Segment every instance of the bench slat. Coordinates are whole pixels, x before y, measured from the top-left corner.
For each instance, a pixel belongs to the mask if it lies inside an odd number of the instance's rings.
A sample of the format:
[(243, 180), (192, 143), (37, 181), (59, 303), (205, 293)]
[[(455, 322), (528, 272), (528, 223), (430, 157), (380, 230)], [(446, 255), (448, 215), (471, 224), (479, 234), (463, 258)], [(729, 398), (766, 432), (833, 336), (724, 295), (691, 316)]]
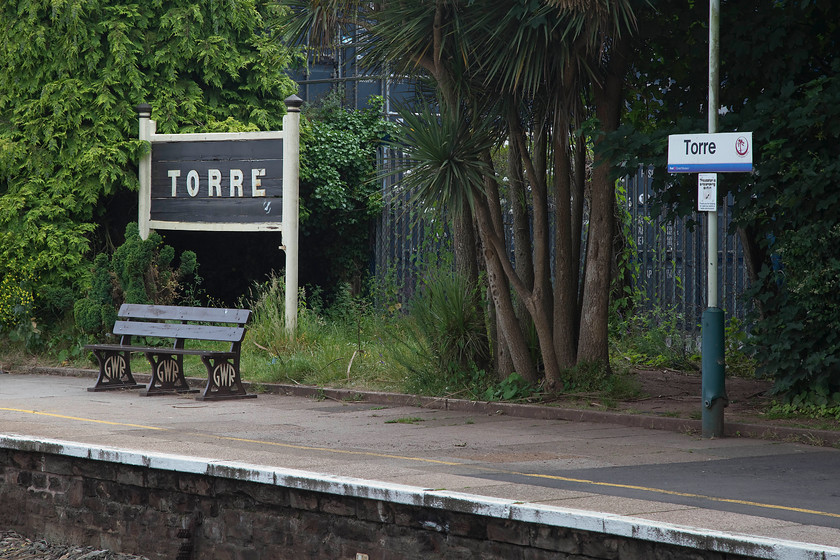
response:
[(245, 328), (241, 327), (161, 323), (133, 321), (116, 321), (114, 325), (113, 334), (120, 336), (145, 336), (166, 338), (189, 339), (212, 341), (235, 342), (240, 342), (244, 339)]
[(159, 347), (131, 346), (116, 344), (90, 344), (83, 347), (88, 350), (101, 350), (118, 352), (129, 351), (139, 353), (149, 353), (167, 355), (207, 356), (225, 358), (232, 358), (236, 356), (236, 352), (221, 350), (188, 349), (179, 348)]
[(123, 304), (120, 308), (118, 315), (120, 318), (189, 321), (198, 321), (224, 323), (232, 323), (244, 325), (249, 319), (251, 311), (247, 309), (235, 309), (188, 307), (133, 304)]

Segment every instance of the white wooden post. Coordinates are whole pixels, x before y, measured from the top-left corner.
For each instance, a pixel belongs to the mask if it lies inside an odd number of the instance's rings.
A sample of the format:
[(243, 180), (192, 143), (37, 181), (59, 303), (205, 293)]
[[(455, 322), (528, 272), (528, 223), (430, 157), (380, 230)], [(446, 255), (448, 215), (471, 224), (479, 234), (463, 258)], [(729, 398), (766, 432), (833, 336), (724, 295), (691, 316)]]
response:
[(297, 329), (299, 241), (299, 150), (300, 108), (303, 102), (297, 95), (286, 98), (287, 113), (283, 119), (283, 198), (282, 239), (286, 256), (285, 279), (285, 327), (288, 335), (293, 337)]
[[(138, 217), (138, 224), (140, 237), (144, 240), (148, 238), (150, 231), (149, 223), (150, 217), (151, 167), (151, 149), (140, 158), (138, 174), (139, 182)], [(152, 107), (148, 104), (139, 104), (136, 108), (139, 119), (139, 133), (138, 135), (140, 140), (151, 141), (152, 127), (151, 115)]]

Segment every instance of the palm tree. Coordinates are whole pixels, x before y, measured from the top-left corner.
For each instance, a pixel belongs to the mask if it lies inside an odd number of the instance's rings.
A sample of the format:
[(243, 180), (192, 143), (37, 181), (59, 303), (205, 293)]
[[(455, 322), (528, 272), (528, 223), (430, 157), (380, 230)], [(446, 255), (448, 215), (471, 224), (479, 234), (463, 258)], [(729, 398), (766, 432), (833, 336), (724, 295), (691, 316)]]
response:
[[(493, 346), (496, 351), (497, 367), (508, 358), (512, 366), (511, 370), (499, 372), (502, 377), (514, 370), (531, 383), (537, 382), (537, 369), (514, 308), (507, 279), (500, 256), (504, 254), (504, 248), (491, 248), (486, 245), (487, 239), (498, 243), (502, 235), (502, 225), (498, 191), (495, 187), (495, 174), (490, 159), (491, 150), (499, 144), (499, 131), (493, 119), (467, 113), (462, 105), (442, 105), (439, 110), (426, 106), (421, 110), (403, 110), (401, 114), (405, 126), (395, 139), (402, 149), (410, 171), (402, 181), (403, 187), (411, 190), (420, 201), (437, 208), (443, 207), (456, 215), (476, 216), (480, 235), (485, 244), (484, 258), (487, 271), (487, 277), (497, 319), (496, 335)], [(493, 202), (497, 211), (491, 213), (490, 207)]]
[[(607, 334), (614, 199), (608, 158), (597, 156), (590, 185), (590, 218), (582, 289), (578, 286), (587, 145), (580, 128), (593, 110), (603, 133), (618, 127), (628, 36), (635, 26), (629, 0), (556, 0), (542, 4), (492, 0), (444, 0), (380, 1), (371, 4), (336, 0), (312, 0), (308, 18), (310, 38), (323, 36), (314, 25), (342, 21), (338, 16), (324, 17), (326, 7), (354, 15), (368, 35), (367, 61), (403, 73), (421, 74), (434, 80), (441, 108), (439, 119), (428, 116), (413, 123), (415, 133), (405, 138), (417, 142), (435, 138), (435, 134), (419, 127), (437, 127), (438, 139), (451, 149), (438, 151), (416, 145), (415, 159), (428, 156), (412, 179), (422, 192), (452, 201), (462, 235), (477, 225), (490, 289), (497, 312), (499, 332), (497, 348), (506, 350), (516, 371), (531, 382), (537, 375), (511, 295), (511, 287), (535, 327), (548, 389), (562, 389), (562, 369), (590, 360), (609, 368)], [(517, 236), (519, 260), (511, 261), (502, 232), (500, 192), (491, 161), (490, 129), (500, 130), (510, 146), (512, 175), (523, 180), (513, 182), (510, 193), (520, 204), (515, 230), (532, 234)], [(550, 212), (552, 195), (555, 215), (554, 270), (551, 265)], [(530, 218), (521, 208), (530, 207)]]
[[(609, 367), (607, 331), (614, 204), (614, 191), (608, 162), (602, 156), (595, 163), (590, 189), (590, 219), (584, 283), (580, 301), (578, 287), (585, 148), (584, 139), (578, 135), (572, 148), (572, 130), (580, 129), (588, 106), (593, 107), (604, 132), (617, 128), (624, 80), (626, 37), (636, 24), (628, 1), (557, 2), (532, 7), (527, 4), (472, 1), (470, 26), (458, 28), (461, 48), (450, 55), (453, 59), (466, 51), (465, 76), (468, 104), (505, 119), (508, 138), (521, 164), (530, 188), (533, 268), (526, 270), (522, 263), (510, 263), (494, 218), (498, 198), (488, 182), (486, 205), (476, 204), (476, 214), (485, 247), (493, 248), (507, 278), (531, 316), (538, 337), (548, 386), (560, 388), (560, 369), (591, 360)], [(549, 232), (549, 197), (553, 193), (555, 213), (554, 272), (552, 277)]]

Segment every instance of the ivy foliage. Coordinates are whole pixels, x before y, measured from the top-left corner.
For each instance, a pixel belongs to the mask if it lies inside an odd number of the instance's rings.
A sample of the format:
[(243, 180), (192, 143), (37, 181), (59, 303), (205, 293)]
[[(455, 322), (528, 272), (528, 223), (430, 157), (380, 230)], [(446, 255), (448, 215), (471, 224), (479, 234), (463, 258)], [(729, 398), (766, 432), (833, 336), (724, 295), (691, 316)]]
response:
[(322, 286), (329, 294), (344, 282), (359, 285), (361, 272), (365, 270), (369, 261), (371, 224), (380, 215), (382, 207), (380, 189), (376, 181), (377, 150), (393, 126), (382, 118), (383, 99), (374, 97), (370, 100), (368, 108), (361, 110), (343, 109), (340, 96), (331, 93), (317, 104), (304, 106), (301, 133), (300, 189), (301, 193), (301, 242), (310, 261), (306, 267), (315, 271)]
[[(840, 259), (837, 249), (840, 244), (840, 160), (837, 149), (840, 144), (840, 61), (834, 61), (832, 76), (823, 76), (802, 84), (787, 84), (776, 98), (762, 98), (756, 104), (754, 117), (765, 125), (759, 138), (763, 145), (759, 153), (762, 165), (750, 186), (751, 197), (741, 202), (740, 222), (759, 235), (762, 248), (770, 257), (764, 261), (749, 295), (758, 301), (762, 316), (757, 318), (753, 339), (763, 357), (760, 370), (776, 378), (776, 391), (790, 395), (840, 395)], [(774, 118), (783, 110), (786, 118)]]
[(55, 287), (64, 287), (62, 301), (68, 301), (66, 287), (80, 290), (87, 281), (92, 235), (105, 212), (103, 201), (116, 193), (137, 189), (136, 161), (146, 148), (137, 138), (136, 104), (150, 102), (159, 132), (185, 132), (232, 127), (239, 123), (264, 129), (280, 129), (285, 111), (283, 100), (297, 89), (284, 72), (294, 55), (268, 32), (282, 9), (277, 3), (260, 0), (143, 0), (9, 0), (0, 4), (0, 133), (0, 276), (14, 273), (41, 279), (38, 294), (56, 293)]

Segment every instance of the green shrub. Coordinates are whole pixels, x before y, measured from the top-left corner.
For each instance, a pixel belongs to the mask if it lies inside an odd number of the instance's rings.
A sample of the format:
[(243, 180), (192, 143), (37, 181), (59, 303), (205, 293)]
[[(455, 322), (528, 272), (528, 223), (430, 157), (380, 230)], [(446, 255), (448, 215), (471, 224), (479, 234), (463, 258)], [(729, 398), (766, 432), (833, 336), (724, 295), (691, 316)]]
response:
[(350, 325), (358, 323), (360, 316), (364, 314), (369, 306), (363, 297), (353, 295), (351, 284), (345, 282), (338, 284), (332, 304), (329, 308), (323, 310), (326, 319)]
[(518, 374), (514, 372), (510, 374), (507, 378), (496, 384), (492, 385), (485, 390), (483, 396), (485, 401), (503, 401), (520, 400), (530, 397), (535, 391), (534, 387)]
[(768, 266), (761, 271), (758, 282), (749, 289), (748, 296), (760, 298), (762, 317), (756, 317), (750, 341), (759, 364), (758, 373), (775, 379), (774, 392), (789, 399), (804, 395), (826, 395), (840, 392), (840, 260), (836, 255), (840, 237), (840, 224), (827, 229), (818, 221), (815, 225), (802, 227), (799, 231), (788, 231), (776, 245), (782, 266), (774, 269)]
[(453, 364), (464, 370), (468, 370), (473, 366), (483, 367), (487, 365), (490, 357), (489, 346), (484, 323), (474, 302), (480, 300), (474, 296), (475, 288), (471, 287), (465, 277), (449, 272), (434, 273), (423, 283), (418, 296), (411, 302), (409, 310), (422, 334), (430, 343), (434, 354), (441, 365)]
[(613, 324), (612, 330), (613, 334), (612, 343), (613, 355), (630, 365), (646, 367), (667, 367), (675, 369), (699, 369), (699, 361), (695, 340), (687, 331), (682, 315), (671, 309), (656, 308), (650, 311), (641, 312)]
[(86, 334), (97, 335), (110, 329), (116, 318), (116, 309), (122, 302), (133, 303), (167, 305), (179, 303), (182, 299), (182, 294), (189, 297), (191, 303), (195, 296), (194, 286), (202, 280), (196, 275), (197, 265), (195, 253), (191, 251), (184, 251), (181, 256), (181, 265), (176, 271), (171, 267), (176, 254), (172, 247), (164, 244), (161, 236), (153, 231), (146, 240), (141, 240), (136, 223), (130, 223), (126, 229), (125, 242), (117, 248), (110, 259), (106, 254), (99, 254), (95, 257), (91, 277), (91, 285), (85, 297), (76, 301), (73, 310), (77, 327)]
[(369, 98), (369, 108), (361, 110), (349, 110), (342, 107), (340, 93), (334, 90), (315, 105), (306, 104), (303, 108), (301, 124), (300, 193), (301, 236), (309, 240), (310, 251), (302, 257), (319, 276), (319, 283), (326, 293), (326, 298), (330, 303), (343, 283), (349, 282), (358, 288), (364, 280), (364, 272), (371, 257), (370, 231), (373, 224), (380, 216), (382, 207), (380, 184), (375, 180), (377, 151), (387, 133), (395, 126), (382, 118), (384, 100), (380, 97)]
[(26, 273), (20, 274), (9, 271), (0, 281), (0, 330), (12, 329), (18, 326), (21, 322), (30, 320), (29, 316), (34, 299), (31, 275)]
[(395, 341), (399, 349), (400, 362), (409, 372), (408, 386), (410, 391), (426, 394), (450, 394), (466, 391), (471, 397), (482, 394), (488, 382), (486, 371), (490, 362), (490, 349), (484, 324), (476, 307), (473, 290), (462, 276), (447, 272), (437, 272), (429, 275), (409, 305), (409, 315), (406, 328), (400, 332)]
[(566, 392), (571, 393), (586, 393), (602, 391), (607, 386), (608, 380), (611, 376), (611, 372), (601, 364), (593, 362), (585, 362), (577, 365), (564, 371), (563, 379)]
[(746, 330), (744, 323), (736, 318), (732, 318), (729, 322), (725, 329), (725, 352), (726, 372), (728, 376), (743, 377), (755, 377), (758, 364), (751, 352), (750, 347), (750, 338)]
[(95, 302), (92, 298), (83, 298), (75, 302), (74, 307), (74, 317), (77, 327), (83, 332), (89, 334), (96, 334), (103, 331), (103, 323), (102, 316), (103, 304)]
[(781, 401), (773, 401), (768, 413), (772, 417), (791, 418), (804, 417), (840, 420), (840, 392), (828, 393), (824, 390), (816, 390), (799, 393)]
[(35, 285), (35, 279), (31, 272), (7, 272), (0, 281), (0, 333), (7, 332), (10, 340), (23, 343), (25, 348), (32, 349), (41, 342), (41, 331), (34, 317)]

